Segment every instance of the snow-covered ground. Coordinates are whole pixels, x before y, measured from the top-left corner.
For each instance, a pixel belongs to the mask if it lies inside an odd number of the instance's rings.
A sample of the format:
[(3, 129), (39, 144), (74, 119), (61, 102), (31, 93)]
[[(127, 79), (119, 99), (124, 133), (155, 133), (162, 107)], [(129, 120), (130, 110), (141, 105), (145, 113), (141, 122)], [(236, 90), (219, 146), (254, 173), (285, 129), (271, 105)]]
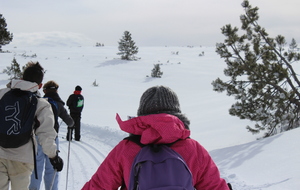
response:
[[(0, 71), (10, 65), (14, 56), (21, 67), (29, 61), (39, 61), (46, 71), (44, 82), (54, 80), (60, 85), (59, 92), (62, 99), (66, 101), (69, 95), (73, 92), (76, 85), (82, 86), (85, 99), (85, 105), (82, 116), (82, 141), (69, 143), (65, 140), (66, 130), (66, 125), (62, 122), (59, 134), (61, 156), (65, 162), (65, 168), (60, 174), (60, 189), (76, 190), (81, 188), (89, 179), (109, 152), (126, 134), (120, 131), (114, 117), (118, 112), (122, 119), (126, 119), (128, 115), (132, 116), (136, 115), (139, 99), (143, 92), (150, 87), (157, 85), (166, 85), (173, 89), (177, 94), (180, 100), (182, 112), (186, 114), (191, 121), (191, 137), (199, 141), (210, 153), (220, 170), (222, 177), (232, 184), (234, 189), (239, 190), (265, 189), (272, 190), (295, 190), (300, 189), (300, 155), (299, 142), (300, 128), (265, 139), (255, 140), (263, 134), (254, 136), (245, 129), (245, 125), (254, 125), (249, 121), (239, 119), (228, 114), (228, 109), (234, 101), (231, 97), (213, 91), (211, 82), (218, 77), (224, 78), (223, 71), (226, 63), (216, 55), (214, 47), (139, 47), (138, 55), (141, 59), (137, 61), (124, 61), (119, 59), (117, 46), (113, 47), (22, 47), (4, 46), (2, 50), (8, 50), (12, 53), (0, 53)], [(162, 78), (153, 78), (149, 77), (154, 64), (160, 63), (163, 74)], [(8, 76), (0, 73), (0, 88), (4, 88), (8, 80)], [(91, 85), (96, 79), (97, 87)], [(69, 168), (67, 176), (67, 163), (69, 163)], [(203, 51), (205, 56), (199, 56)], [(36, 54), (38, 57), (29, 57)], [(70, 158), (68, 162), (68, 151)]]

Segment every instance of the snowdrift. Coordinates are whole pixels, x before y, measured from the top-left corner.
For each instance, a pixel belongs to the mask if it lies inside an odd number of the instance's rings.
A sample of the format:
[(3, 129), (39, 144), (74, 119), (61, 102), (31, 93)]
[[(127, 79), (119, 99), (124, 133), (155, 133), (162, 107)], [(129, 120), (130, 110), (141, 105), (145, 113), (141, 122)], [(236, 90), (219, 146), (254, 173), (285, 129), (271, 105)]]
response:
[(294, 129), (268, 138), (259, 140), (244, 144), (216, 150), (210, 151), (211, 155), (221, 171), (222, 176), (233, 185), (234, 189), (242, 190), (259, 189), (286, 190), (295, 190), (300, 188), (300, 181), (299, 183), (300, 175), (300, 148), (299, 150), (300, 143), (299, 139), (300, 133), (300, 129)]

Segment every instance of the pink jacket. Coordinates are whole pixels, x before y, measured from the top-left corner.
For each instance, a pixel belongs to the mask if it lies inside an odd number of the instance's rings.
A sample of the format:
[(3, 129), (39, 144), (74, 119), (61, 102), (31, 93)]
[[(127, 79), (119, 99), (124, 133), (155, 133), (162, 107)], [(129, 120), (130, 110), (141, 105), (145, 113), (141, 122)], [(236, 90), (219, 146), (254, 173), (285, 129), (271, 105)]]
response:
[[(190, 138), (186, 138), (191, 134), (189, 130), (185, 129), (184, 124), (176, 116), (165, 114), (155, 114), (151, 115), (137, 117), (126, 121), (122, 121), (118, 114), (116, 118), (122, 130), (129, 133), (137, 135), (141, 135), (141, 143), (145, 144), (156, 143), (154, 144), (165, 143), (171, 143), (179, 139), (186, 139), (177, 142), (170, 147), (179, 153), (186, 162), (192, 172), (194, 187), (199, 190), (229, 190), (229, 189), (224, 179), (220, 178), (219, 170), (218, 169), (208, 153), (198, 142)], [(129, 186), (129, 179), (131, 166), (135, 157), (142, 147), (133, 142), (128, 140), (122, 140), (107, 156), (91, 179), (84, 186), (81, 190), (117, 190), (121, 185), (123, 190), (127, 190)]]

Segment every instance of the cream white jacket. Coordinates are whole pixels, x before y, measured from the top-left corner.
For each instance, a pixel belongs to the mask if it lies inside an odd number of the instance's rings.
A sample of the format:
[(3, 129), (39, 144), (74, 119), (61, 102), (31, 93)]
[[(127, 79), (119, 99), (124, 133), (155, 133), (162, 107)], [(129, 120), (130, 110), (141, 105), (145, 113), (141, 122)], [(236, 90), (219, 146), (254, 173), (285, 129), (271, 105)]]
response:
[[(55, 138), (58, 136), (54, 128), (54, 118), (51, 106), (48, 101), (43, 98), (38, 98), (37, 109), (35, 115), (40, 124), (38, 128), (35, 131), (35, 133), (38, 137), (39, 144), (42, 144), (43, 152), (50, 158), (55, 157), (57, 149), (55, 142)], [(4, 148), (0, 147), (0, 158), (27, 163), (34, 163), (33, 156), (33, 148), (32, 139), (28, 143), (17, 148)], [(30, 82), (22, 80), (13, 80), (11, 84), (11, 89), (15, 89), (15, 88), (27, 91), (35, 92), (39, 90), (37, 83)], [(0, 90), (0, 100), (4, 94), (10, 90), (10, 88), (5, 88)], [(36, 145), (35, 139), (37, 138), (33, 138)]]

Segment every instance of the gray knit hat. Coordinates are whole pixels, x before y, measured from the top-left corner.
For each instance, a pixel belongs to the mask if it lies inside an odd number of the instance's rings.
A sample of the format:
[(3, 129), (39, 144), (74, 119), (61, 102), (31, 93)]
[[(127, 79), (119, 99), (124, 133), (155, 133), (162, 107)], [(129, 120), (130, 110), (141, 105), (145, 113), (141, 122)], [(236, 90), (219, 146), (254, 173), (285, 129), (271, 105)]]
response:
[(190, 123), (188, 119), (181, 113), (179, 101), (177, 96), (175, 92), (170, 89), (169, 87), (163, 86), (155, 86), (146, 90), (141, 97), (140, 102), (139, 109), (138, 107), (137, 115), (140, 116), (152, 114), (166, 113), (169, 114), (176, 116), (184, 123), (186, 128), (188, 129)]

